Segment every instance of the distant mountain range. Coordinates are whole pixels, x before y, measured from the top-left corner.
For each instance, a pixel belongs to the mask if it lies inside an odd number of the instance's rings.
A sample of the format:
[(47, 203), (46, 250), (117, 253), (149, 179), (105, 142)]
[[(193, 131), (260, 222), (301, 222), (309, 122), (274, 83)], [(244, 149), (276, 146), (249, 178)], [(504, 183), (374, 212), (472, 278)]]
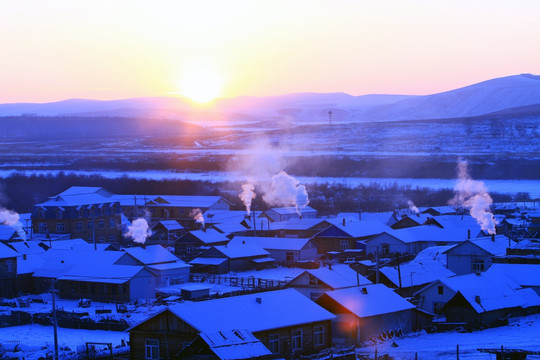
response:
[(48, 103), (24, 103), (0, 104), (0, 116), (19, 116), (24, 115), (47, 116), (87, 116), (94, 117), (105, 116), (173, 119), (208, 124), (223, 120), (230, 124), (263, 123), (268, 124), (274, 121), (293, 123), (326, 123), (330, 120), (328, 112), (332, 111), (332, 121), (340, 123), (457, 118), (476, 116), (495, 113), (500, 114), (526, 108), (537, 114), (540, 107), (540, 75), (522, 74), (493, 79), (461, 88), (436, 94), (422, 96), (400, 95), (372, 95), (354, 96), (343, 93), (300, 93), (268, 97), (241, 97), (217, 100), (212, 107), (197, 107), (185, 98), (173, 97), (137, 98), (106, 101), (79, 99), (73, 99)]

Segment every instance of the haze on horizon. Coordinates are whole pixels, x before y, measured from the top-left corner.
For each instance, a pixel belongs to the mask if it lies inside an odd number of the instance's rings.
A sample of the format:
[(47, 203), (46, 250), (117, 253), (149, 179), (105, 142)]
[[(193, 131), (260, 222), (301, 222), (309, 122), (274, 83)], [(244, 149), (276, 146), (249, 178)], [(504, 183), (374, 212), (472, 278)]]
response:
[(374, 1), (365, 0), (261, 1), (238, 0), (164, 1), (121, 0), (113, 1), (28, 0), (3, 4), (0, 14), (0, 102), (44, 102), (73, 98), (114, 99), (145, 96), (168, 96), (177, 94), (205, 101), (213, 96), (232, 97), (244, 95), (265, 96), (296, 92), (344, 92), (354, 95), (377, 93), (396, 94), (430, 94), (453, 89), (492, 78), (522, 73), (540, 73), (540, 29), (537, 18), (540, 11), (540, 2), (533, 0), (474, 0), (435, 1), (421, 0), (400, 1), (396, 0)]

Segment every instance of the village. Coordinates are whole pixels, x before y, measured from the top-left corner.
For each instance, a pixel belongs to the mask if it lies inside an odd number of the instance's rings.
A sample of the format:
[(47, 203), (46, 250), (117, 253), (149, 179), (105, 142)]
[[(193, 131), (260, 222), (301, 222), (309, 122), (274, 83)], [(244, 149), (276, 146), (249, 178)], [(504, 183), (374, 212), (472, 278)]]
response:
[[(134, 359), (206, 359), (260, 359), (357, 358), (369, 344), (391, 344), (415, 332), (469, 332), (506, 325), (510, 320), (540, 313), (540, 247), (536, 237), (540, 228), (540, 214), (535, 203), (504, 203), (491, 205), (493, 230), (470, 215), (469, 209), (451, 206), (400, 209), (383, 213), (343, 213), (321, 218), (313, 207), (276, 207), (261, 211), (231, 210), (231, 202), (219, 196), (114, 194), (101, 187), (72, 187), (34, 206), (32, 213), (21, 214), (17, 224), (5, 222), (0, 227), (0, 328), (14, 329), (38, 324), (56, 329), (84, 329), (100, 333), (99, 342), (89, 335), (73, 348), (48, 338), (33, 355), (24, 338), (0, 343), (0, 358), (15, 358), (92, 358), (112, 356)], [(127, 334), (119, 340), (112, 334)]]

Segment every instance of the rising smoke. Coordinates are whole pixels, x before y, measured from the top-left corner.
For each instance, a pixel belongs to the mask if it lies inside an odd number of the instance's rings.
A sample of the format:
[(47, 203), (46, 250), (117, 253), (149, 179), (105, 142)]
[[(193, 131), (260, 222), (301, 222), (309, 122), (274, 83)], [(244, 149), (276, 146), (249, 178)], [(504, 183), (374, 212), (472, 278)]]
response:
[(265, 191), (263, 195), (263, 199), (268, 205), (285, 206), (294, 206), (300, 216), (303, 208), (308, 205), (309, 201), (308, 194), (304, 185), (300, 185), (299, 181), (282, 170), (279, 174), (273, 176), (270, 188)]
[(239, 196), (246, 208), (247, 215), (249, 216), (251, 211), (251, 208), (252, 200), (257, 197), (255, 191), (254, 193), (255, 187), (252, 183), (246, 183), (242, 185), (242, 192)]
[(5, 208), (0, 208), (0, 224), (7, 225), (11, 227), (16, 231), (18, 235), (22, 240), (26, 241), (26, 234), (21, 223), (19, 214), (11, 210), (3, 209)]
[(195, 221), (197, 223), (203, 224), (202, 225), (203, 230), (204, 228), (205, 220), (202, 211), (198, 208), (191, 210), (190, 215)]
[(490, 210), (490, 205), (494, 202), (488, 193), (487, 189), (482, 181), (472, 180), (468, 172), (468, 165), (465, 160), (459, 159), (458, 164), (458, 180), (454, 188), (455, 194), (454, 198), (448, 202), (452, 205), (462, 206), (469, 209), (471, 215), (478, 223), (483, 231), (487, 231), (491, 235), (496, 233), (495, 227), (497, 222)]
[(408, 200), (407, 202), (410, 212), (416, 215), (420, 214), (419, 213), (419, 210), (411, 200)]
[(152, 233), (147, 222), (144, 218), (139, 218), (134, 220), (130, 226), (128, 226), (128, 231), (123, 236), (127, 238), (132, 238), (135, 243), (145, 244), (147, 237), (152, 236)]

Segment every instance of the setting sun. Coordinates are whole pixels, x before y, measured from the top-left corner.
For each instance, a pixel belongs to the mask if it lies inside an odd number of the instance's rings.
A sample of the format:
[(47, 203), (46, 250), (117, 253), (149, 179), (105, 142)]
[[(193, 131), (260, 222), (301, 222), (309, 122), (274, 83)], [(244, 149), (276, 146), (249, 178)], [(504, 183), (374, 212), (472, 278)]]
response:
[(204, 103), (209, 102), (220, 96), (222, 94), (223, 80), (219, 74), (208, 67), (198, 67), (187, 70), (183, 76), (179, 85), (180, 89), (179, 93), (198, 103)]

